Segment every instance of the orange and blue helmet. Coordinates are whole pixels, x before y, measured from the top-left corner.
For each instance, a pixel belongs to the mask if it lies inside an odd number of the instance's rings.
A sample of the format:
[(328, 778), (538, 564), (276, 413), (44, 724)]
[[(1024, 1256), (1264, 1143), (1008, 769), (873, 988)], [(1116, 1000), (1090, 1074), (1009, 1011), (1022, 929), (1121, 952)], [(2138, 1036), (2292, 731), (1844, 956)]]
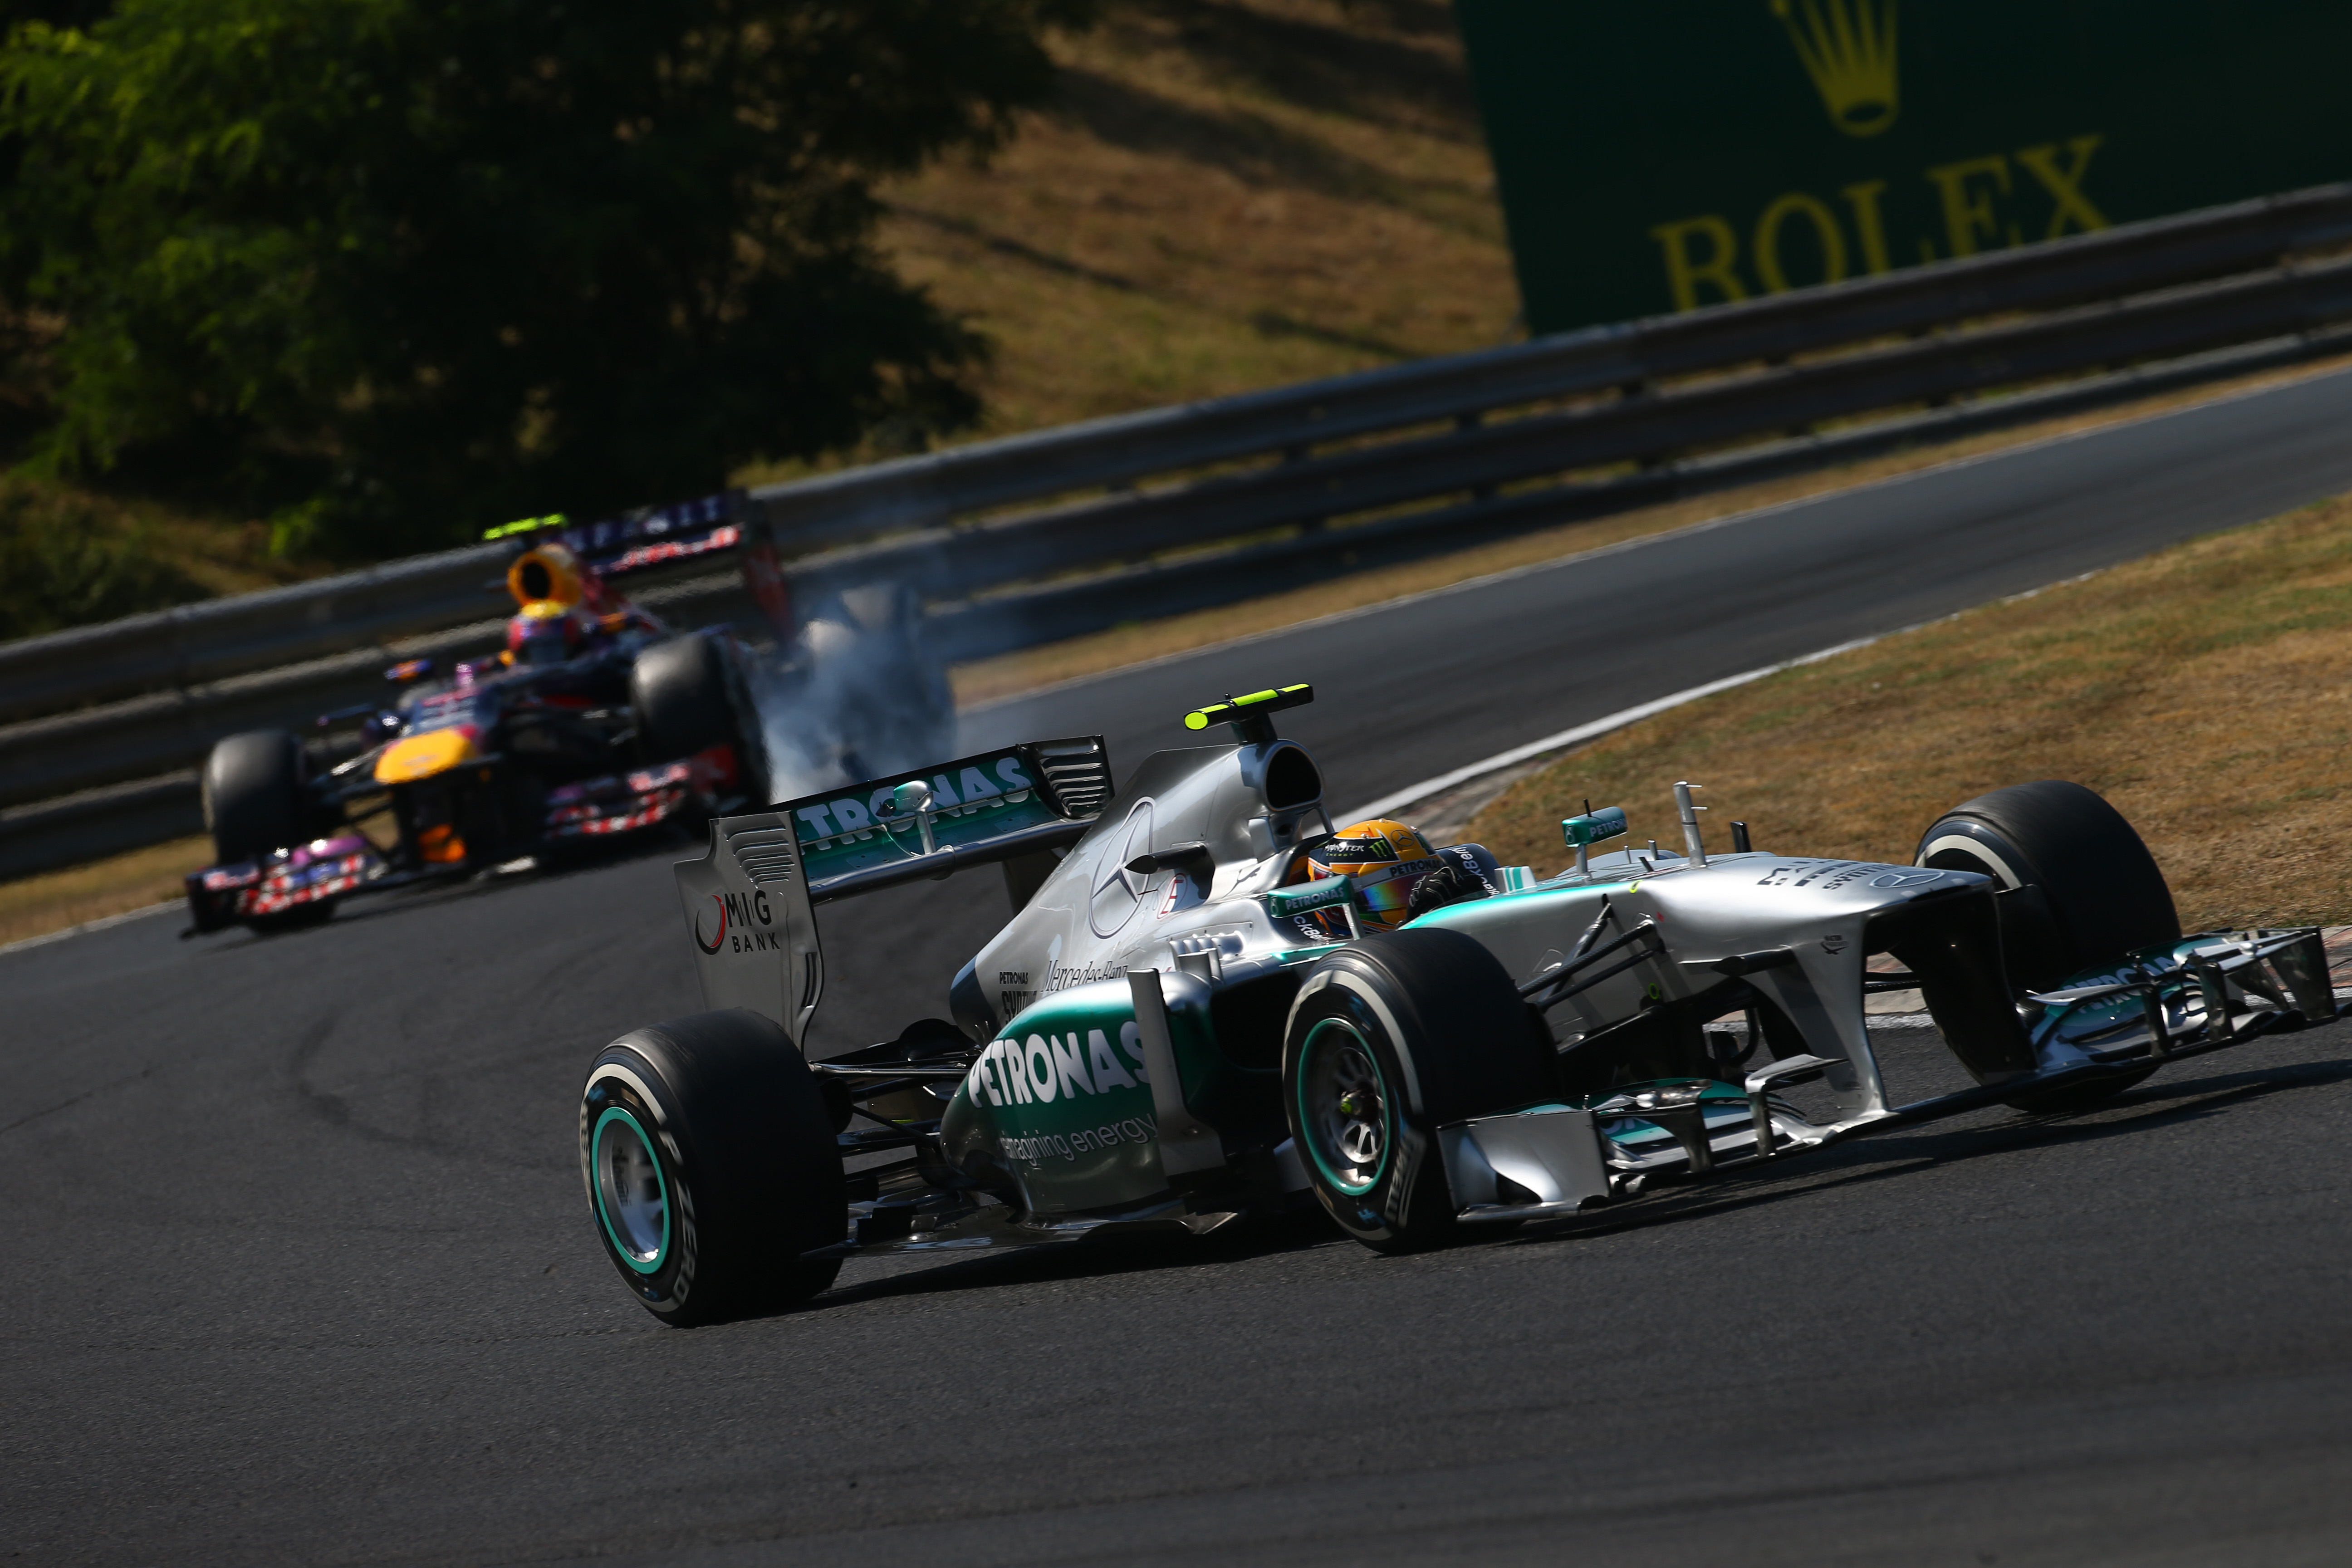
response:
[(1309, 868), (1316, 878), (1344, 875), (1351, 879), (1362, 921), (1367, 929), (1391, 930), (1406, 923), (1411, 890), (1418, 879), (1443, 863), (1418, 830), (1407, 824), (1389, 819), (1373, 819), (1351, 825), (1314, 847), (1309, 855)]

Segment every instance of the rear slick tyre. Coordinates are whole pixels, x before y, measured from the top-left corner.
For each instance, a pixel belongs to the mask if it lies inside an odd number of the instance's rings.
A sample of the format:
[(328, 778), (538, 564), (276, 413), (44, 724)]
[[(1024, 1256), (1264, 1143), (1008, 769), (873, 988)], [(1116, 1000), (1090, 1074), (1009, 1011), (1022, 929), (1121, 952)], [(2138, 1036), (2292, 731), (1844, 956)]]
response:
[(781, 1026), (759, 1015), (740, 1009), (703, 1014), (634, 1031), (607, 1046), (592, 1066), (583, 1089), (578, 1129), (584, 1184), (598, 1240), (633, 1295), (661, 1321), (685, 1328), (786, 1310), (825, 1289), (838, 1273), (838, 1259), (802, 1260), (800, 1253), (843, 1240), (847, 1204), (835, 1135), (815, 1079)]
[(1447, 1122), (1523, 1109), (1555, 1095), (1556, 1057), (1550, 1039), (1496, 960), (1475, 940), (1457, 931), (1424, 928), (1373, 936), (1323, 961), (1306, 977), (1287, 1024), (1283, 1058), (1283, 1100), (1293, 1139), (1315, 1194), (1339, 1227), (1374, 1251), (1401, 1254), (1443, 1246), (1457, 1238), (1456, 1205), (1445, 1172), (1437, 1130)]
[(749, 800), (763, 802), (768, 798), (767, 759), (759, 712), (728, 645), (717, 638), (697, 633), (654, 644), (638, 654), (630, 673), (630, 698), (643, 760), (652, 766), (689, 759), (721, 744), (729, 748), (737, 773), (737, 789)]

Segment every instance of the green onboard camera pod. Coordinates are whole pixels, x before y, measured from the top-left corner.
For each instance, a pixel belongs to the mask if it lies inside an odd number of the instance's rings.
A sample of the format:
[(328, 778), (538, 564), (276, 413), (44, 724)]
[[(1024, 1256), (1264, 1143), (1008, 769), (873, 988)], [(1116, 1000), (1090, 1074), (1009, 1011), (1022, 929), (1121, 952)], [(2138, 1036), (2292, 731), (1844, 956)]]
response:
[(1576, 870), (1579, 875), (1589, 875), (1589, 847), (1594, 844), (1622, 836), (1627, 832), (1627, 816), (1622, 807), (1606, 807), (1587, 814), (1564, 819), (1561, 825), (1566, 844), (1576, 850)]

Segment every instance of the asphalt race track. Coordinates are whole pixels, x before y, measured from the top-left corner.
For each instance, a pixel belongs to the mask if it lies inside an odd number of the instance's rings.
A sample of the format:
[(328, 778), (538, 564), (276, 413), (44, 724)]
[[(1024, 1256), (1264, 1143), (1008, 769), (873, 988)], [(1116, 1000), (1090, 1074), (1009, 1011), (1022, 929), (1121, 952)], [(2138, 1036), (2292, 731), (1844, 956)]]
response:
[[(699, 1007), (663, 852), (590, 870), (365, 904), (308, 933), (179, 941), (167, 916), (2, 955), (0, 1552), (29, 1562), (1349, 1563), (2335, 1563), (2352, 1554), (2352, 1026), (2334, 1026), (2181, 1064), (2095, 1114), (2038, 1121), (2000, 1111), (1856, 1144), (1774, 1173), (1433, 1256), (1386, 1261), (1307, 1221), (1188, 1247), (1072, 1248), (913, 1267), (859, 1261), (809, 1310), (690, 1333), (661, 1329), (625, 1296), (591, 1237), (572, 1139), (578, 1077), (596, 1046), (629, 1026)], [(1073, 687), (972, 716), (972, 740), (1103, 731), (1123, 761), (1182, 738), (1176, 716), (1222, 690), (1306, 678), (1320, 697), (1283, 726), (1315, 745), (1340, 807), (1649, 697), (2021, 590), (2352, 487), (2352, 375), (2338, 375), (1882, 486)], [(831, 976), (817, 1050), (841, 1050), (943, 1006), (946, 978), (1003, 913), (993, 871), (824, 910)], [(1916, 1035), (1890, 1042), (1890, 1078), (1930, 1058)]]

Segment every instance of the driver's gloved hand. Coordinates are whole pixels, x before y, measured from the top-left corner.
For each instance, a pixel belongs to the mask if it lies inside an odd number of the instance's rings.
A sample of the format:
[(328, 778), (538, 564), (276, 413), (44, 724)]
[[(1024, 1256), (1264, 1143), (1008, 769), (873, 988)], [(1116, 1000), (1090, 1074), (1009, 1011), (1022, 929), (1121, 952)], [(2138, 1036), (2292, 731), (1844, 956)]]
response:
[(1449, 858), (1443, 864), (1417, 879), (1408, 897), (1408, 919), (1416, 918), (1432, 910), (1465, 900), (1486, 896), (1488, 889), (1481, 879)]

